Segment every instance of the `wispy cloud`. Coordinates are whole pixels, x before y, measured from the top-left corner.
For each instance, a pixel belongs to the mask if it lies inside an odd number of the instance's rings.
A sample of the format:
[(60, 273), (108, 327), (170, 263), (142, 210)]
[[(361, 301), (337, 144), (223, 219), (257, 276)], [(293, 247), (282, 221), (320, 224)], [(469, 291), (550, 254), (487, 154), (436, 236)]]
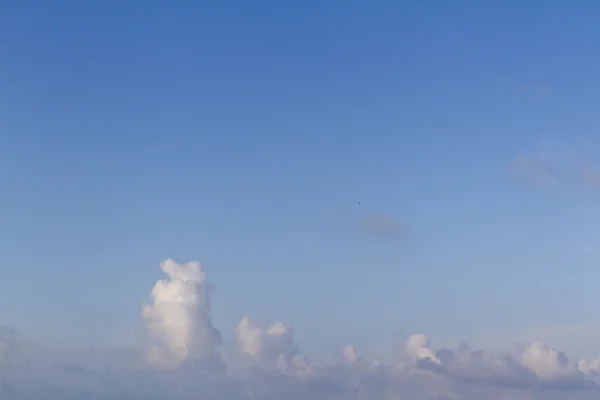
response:
[(529, 154), (518, 154), (509, 164), (509, 170), (517, 177), (528, 180), (532, 184), (549, 188), (574, 190), (581, 189), (582, 185), (596, 188), (600, 188), (600, 170), (596, 161), (597, 143), (581, 140), (577, 145), (570, 145), (556, 138), (548, 137), (541, 141), (537, 149)]
[(399, 239), (407, 237), (410, 231), (406, 225), (400, 221), (384, 215), (379, 214), (379, 215), (372, 214), (365, 217), (361, 222), (362, 229), (369, 234), (383, 238), (394, 239)]
[(600, 188), (600, 170), (585, 168), (587, 169), (582, 169), (581, 173), (581, 177), (584, 183), (588, 185), (593, 187)]
[(549, 99), (555, 96), (554, 92), (551, 90), (549, 86), (542, 84), (526, 83), (521, 85), (521, 89), (524, 94), (530, 97), (540, 99)]
[(524, 155), (518, 155), (511, 163), (509, 166), (510, 171), (517, 176), (528, 180), (533, 184), (556, 189), (562, 187), (562, 180), (557, 170), (538, 158)]
[(0, 364), (7, 362), (15, 350), (16, 340), (16, 331), (13, 327), (9, 326), (0, 326)]

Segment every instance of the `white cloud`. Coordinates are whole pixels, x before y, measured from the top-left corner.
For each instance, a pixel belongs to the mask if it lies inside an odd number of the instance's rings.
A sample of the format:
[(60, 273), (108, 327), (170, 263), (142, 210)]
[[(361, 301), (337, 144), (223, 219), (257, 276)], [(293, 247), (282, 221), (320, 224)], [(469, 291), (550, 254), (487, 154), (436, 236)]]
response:
[(600, 357), (590, 359), (586, 358), (579, 360), (576, 366), (579, 371), (584, 375), (586, 379), (600, 384)]
[(280, 372), (287, 376), (292, 376), (300, 378), (305, 378), (312, 375), (313, 371), (305, 356), (296, 349), (294, 341), (294, 333), (292, 325), (279, 322), (265, 329), (252, 322), (248, 317), (243, 317), (235, 329), (236, 339), (239, 349), (243, 353), (250, 356), (261, 363), (260, 365), (270, 368), (275, 368)]
[[(600, 335), (600, 321), (596, 319), (579, 321), (547, 324), (535, 324), (527, 326), (515, 332), (506, 333), (502, 336), (510, 336), (515, 338), (522, 343), (531, 343), (537, 341), (541, 341), (570, 354), (581, 357), (586, 355), (590, 350), (594, 354), (600, 354), (600, 342), (597, 340)], [(504, 338), (498, 338), (494, 342), (501, 342)]]
[(151, 292), (153, 303), (142, 307), (142, 317), (146, 324), (147, 330), (152, 340), (147, 353), (147, 358), (150, 364), (158, 368), (174, 368), (180, 366), (186, 362), (190, 362), (199, 367), (220, 371), (223, 366), (217, 347), (221, 342), (221, 335), (212, 325), (211, 313), (210, 294), (211, 287), (207, 284), (205, 272), (199, 262), (191, 262), (180, 265), (170, 258), (161, 263), (161, 269), (168, 275), (168, 279), (158, 281)]
[(360, 360), (359, 359), (356, 349), (353, 345), (347, 345), (342, 349), (342, 353), (346, 362), (352, 364), (356, 363)]
[(430, 348), (429, 342), (426, 336), (422, 334), (415, 334), (410, 336), (408, 340), (406, 345), (406, 349), (408, 354), (415, 362), (426, 361), (439, 365), (440, 361)]
[(293, 326), (279, 322), (265, 329), (254, 323), (246, 316), (237, 325), (235, 331), (237, 343), (241, 351), (259, 360), (273, 361), (277, 359), (280, 354), (291, 354), (294, 350)]
[[(571, 361), (563, 353), (540, 342), (498, 353), (486, 349), (474, 350), (464, 343), (453, 349), (435, 348), (424, 334), (411, 335), (401, 347), (405, 350), (394, 361), (385, 364), (362, 357), (354, 346), (348, 345), (341, 349), (342, 363), (314, 364), (299, 350), (292, 325), (279, 322), (265, 328), (246, 317), (242, 318), (234, 329), (237, 352), (236, 357), (228, 357), (228, 369), (221, 374), (214, 374), (209, 371), (223, 371), (224, 364), (217, 349), (221, 343), (220, 333), (211, 325), (210, 286), (201, 265), (196, 262), (178, 264), (172, 260), (167, 260), (160, 265), (169, 278), (157, 282), (152, 292), (152, 303), (141, 308), (150, 342), (143, 342), (147, 365), (136, 364), (135, 352), (112, 349), (60, 352), (30, 348), (21, 351), (8, 368), (0, 369), (1, 378), (0, 395), (13, 399), (137, 398), (220, 399), (230, 400), (245, 399), (333, 399), (488, 400), (591, 400), (600, 398), (600, 356)], [(14, 349), (12, 332), (0, 330), (0, 349)]]
[(543, 343), (539, 342), (536, 342), (524, 348), (519, 357), (521, 364), (535, 374), (539, 378), (548, 380), (564, 378), (568, 378), (576, 374), (578, 371), (573, 365), (569, 365), (568, 359), (564, 353), (549, 347)]

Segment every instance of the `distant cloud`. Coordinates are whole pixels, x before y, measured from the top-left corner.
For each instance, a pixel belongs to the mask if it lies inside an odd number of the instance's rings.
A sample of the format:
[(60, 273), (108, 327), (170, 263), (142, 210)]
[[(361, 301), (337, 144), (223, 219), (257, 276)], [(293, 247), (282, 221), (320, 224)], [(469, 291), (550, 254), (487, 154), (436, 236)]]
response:
[(221, 335), (212, 325), (210, 294), (211, 287), (207, 284), (205, 273), (200, 263), (192, 262), (180, 265), (170, 258), (161, 263), (161, 269), (168, 275), (168, 279), (158, 281), (152, 291), (153, 304), (142, 306), (142, 317), (146, 323), (147, 329), (152, 343), (148, 349), (147, 357), (150, 363), (158, 368), (176, 368), (187, 361), (214, 371), (220, 371), (223, 367), (217, 348), (221, 343)]
[(16, 342), (16, 331), (13, 327), (7, 326), (0, 326), (0, 364), (8, 361), (15, 350)]
[(351, 364), (359, 362), (360, 359), (357, 353), (357, 352), (356, 348), (352, 345), (345, 345), (342, 350), (342, 354), (347, 363)]
[(238, 324), (235, 330), (237, 343), (241, 352), (251, 357), (267, 366), (276, 370), (287, 376), (291, 376), (302, 378), (313, 375), (313, 371), (305, 356), (295, 348), (293, 327), (289, 324), (279, 322), (265, 329), (253, 323), (248, 317), (244, 317)]
[(528, 96), (540, 99), (549, 99), (555, 96), (553, 92), (547, 85), (540, 84), (526, 83), (520, 86), (524, 94)]
[(509, 167), (509, 170), (518, 177), (524, 178), (534, 184), (552, 188), (560, 188), (562, 183), (558, 173), (555, 169), (543, 162), (539, 159), (531, 156), (519, 155), (512, 162)]
[(372, 235), (392, 239), (398, 239), (406, 237), (409, 233), (408, 227), (401, 222), (385, 215), (367, 215), (362, 221), (362, 229), (366, 232)]
[[(13, 354), (14, 363), (0, 362), (0, 395), (9, 398), (37, 399), (56, 398), (66, 399), (87, 398), (103, 399), (126, 398), (237, 399), (342, 400), (374, 399), (381, 400), (404, 398), (414, 400), (590, 400), (600, 398), (600, 357), (586, 357), (571, 361), (564, 353), (537, 340), (528, 345), (500, 352), (483, 349), (476, 350), (463, 343), (456, 348), (434, 348), (425, 334), (415, 334), (400, 343), (401, 352), (392, 357), (394, 345), (390, 346), (390, 361), (384, 363), (361, 356), (356, 348), (350, 344), (340, 349), (341, 363), (312, 363), (299, 347), (291, 324), (280, 322), (264, 327), (244, 316), (234, 329), (235, 347), (222, 358), (216, 348), (221, 346), (220, 333), (211, 325), (210, 286), (199, 262), (179, 264), (169, 258), (160, 265), (167, 278), (157, 282), (152, 292), (152, 303), (143, 307), (142, 316), (149, 335), (156, 341), (142, 348), (146, 357), (142, 365), (132, 349), (106, 349), (92, 353), (73, 349), (54, 351), (28, 346)], [(14, 330), (0, 328), (0, 349), (14, 348)]]
[(600, 170), (590, 169), (584, 169), (581, 173), (581, 175), (583, 182), (591, 186), (598, 188), (600, 188)]
[(576, 353), (581, 355), (590, 350), (600, 353), (600, 343), (597, 338), (600, 337), (600, 319), (549, 324), (538, 324), (525, 327), (515, 334), (517, 337), (526, 342), (541, 340), (573, 353)]
[(544, 140), (544, 145), (539, 148), (531, 154), (519, 154), (509, 163), (509, 171), (516, 177), (526, 180), (534, 185), (554, 189), (569, 189), (576, 190), (586, 186), (600, 189), (600, 170), (594, 160), (594, 156), (583, 156), (590, 151), (593, 155), (596, 148), (592, 143), (586, 146), (590, 149), (576, 151), (571, 149), (568, 145), (562, 144), (557, 140)]

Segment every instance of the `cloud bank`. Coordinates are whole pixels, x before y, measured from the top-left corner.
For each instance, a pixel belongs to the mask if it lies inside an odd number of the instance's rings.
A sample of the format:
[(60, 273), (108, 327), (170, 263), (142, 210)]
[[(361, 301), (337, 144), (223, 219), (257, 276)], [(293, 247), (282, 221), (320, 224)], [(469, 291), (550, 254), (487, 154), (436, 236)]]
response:
[(111, 399), (328, 399), (489, 400), (591, 400), (600, 398), (600, 356), (570, 361), (564, 353), (539, 342), (498, 353), (485, 349), (476, 350), (463, 343), (452, 349), (435, 349), (425, 334), (413, 334), (402, 345), (404, 351), (385, 363), (363, 357), (355, 346), (349, 344), (340, 350), (341, 362), (325, 364), (312, 363), (302, 351), (290, 323), (282, 321), (263, 327), (248, 316), (242, 317), (232, 333), (235, 338), (234, 348), (223, 348), (221, 333), (212, 325), (210, 296), (212, 289), (200, 262), (180, 264), (168, 258), (160, 266), (166, 277), (157, 282), (150, 294), (151, 302), (142, 305), (141, 316), (145, 330), (138, 349), (73, 349), (58, 351), (20, 342), (20, 333), (11, 328), (0, 328), (0, 395), (9, 399), (71, 399), (80, 398)]

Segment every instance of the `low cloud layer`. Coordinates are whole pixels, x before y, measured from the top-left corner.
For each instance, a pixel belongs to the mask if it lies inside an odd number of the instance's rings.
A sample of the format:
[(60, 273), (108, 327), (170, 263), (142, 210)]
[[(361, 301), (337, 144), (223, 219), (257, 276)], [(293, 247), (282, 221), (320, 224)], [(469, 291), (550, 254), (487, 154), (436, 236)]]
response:
[(160, 265), (166, 278), (158, 281), (151, 292), (151, 302), (142, 306), (141, 314), (146, 334), (141, 338), (139, 347), (128, 349), (73, 349), (58, 351), (31, 345), (19, 346), (19, 333), (10, 328), (0, 328), (0, 395), (8, 399), (67, 399), (84, 398), (107, 399), (281, 399), (312, 399), (509, 400), (591, 400), (600, 398), (600, 357), (571, 360), (562, 352), (539, 342), (497, 353), (484, 349), (475, 350), (464, 343), (453, 349), (434, 348), (425, 334), (413, 334), (400, 346), (405, 350), (398, 355), (390, 347), (390, 362), (385, 363), (362, 356), (359, 349), (350, 344), (340, 349), (340, 363), (312, 363), (303, 352), (290, 322), (278, 322), (263, 326), (247, 316), (242, 317), (233, 332), (235, 348), (222, 348), (221, 333), (212, 325), (210, 296), (211, 289), (201, 264), (194, 262), (179, 264), (169, 258)]

